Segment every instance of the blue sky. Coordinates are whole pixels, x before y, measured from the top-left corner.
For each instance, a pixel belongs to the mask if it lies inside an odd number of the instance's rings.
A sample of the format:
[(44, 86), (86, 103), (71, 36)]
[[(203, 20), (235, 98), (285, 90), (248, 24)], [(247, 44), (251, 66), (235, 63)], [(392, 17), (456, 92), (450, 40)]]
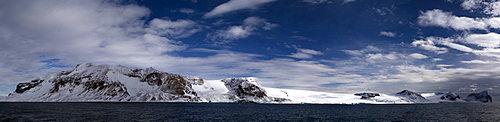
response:
[(477, 92), (481, 90), (488, 90), (494, 94), (498, 94), (500, 63), (500, 3), (495, 0), (252, 0), (196, 0), (142, 1), (30, 1), (0, 1), (0, 78), (0, 95), (6, 95), (14, 90), (17, 83), (30, 81), (35, 78), (73, 68), (77, 64), (87, 62), (143, 68), (152, 67), (163, 71), (185, 75), (200, 76), (209, 80), (233, 77), (257, 77), (260, 84), (267, 87), (289, 88), (341, 93), (349, 93), (363, 91), (375, 91), (385, 93), (394, 93), (407, 88), (419, 92)]

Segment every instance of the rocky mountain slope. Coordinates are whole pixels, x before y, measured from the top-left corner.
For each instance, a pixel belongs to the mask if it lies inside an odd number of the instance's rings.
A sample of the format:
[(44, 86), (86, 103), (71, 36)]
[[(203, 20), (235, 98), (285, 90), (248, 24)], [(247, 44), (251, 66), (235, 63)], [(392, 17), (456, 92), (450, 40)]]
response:
[(7, 97), (7, 100), (32, 101), (200, 101), (200, 99), (192, 88), (192, 84), (203, 82), (203, 79), (196, 77), (190, 77), (158, 71), (152, 68), (143, 69), (129, 68), (122, 66), (94, 65), (90, 63), (84, 63), (76, 66), (74, 69), (50, 75), (32, 80), (31, 82), (18, 84), (16, 90)]

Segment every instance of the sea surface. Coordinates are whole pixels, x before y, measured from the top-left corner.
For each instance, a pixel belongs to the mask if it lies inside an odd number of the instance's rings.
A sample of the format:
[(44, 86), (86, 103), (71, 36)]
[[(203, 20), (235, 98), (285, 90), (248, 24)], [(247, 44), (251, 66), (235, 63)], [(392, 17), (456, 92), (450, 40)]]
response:
[(0, 121), (500, 121), (500, 103), (451, 103), (429, 104), (377, 105), (358, 104), (356, 105), (331, 105), (309, 104), (255, 104), (247, 103), (243, 104), (233, 103), (97, 103), (18, 103), (0, 102)]

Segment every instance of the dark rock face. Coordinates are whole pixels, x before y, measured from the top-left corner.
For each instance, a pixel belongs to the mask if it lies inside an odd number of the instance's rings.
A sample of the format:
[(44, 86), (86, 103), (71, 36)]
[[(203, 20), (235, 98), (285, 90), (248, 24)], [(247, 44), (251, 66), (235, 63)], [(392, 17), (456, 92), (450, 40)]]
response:
[(417, 103), (428, 103), (433, 102), (429, 100), (422, 96), (418, 93), (413, 92), (408, 90), (404, 90), (402, 91), (397, 93), (397, 95), (404, 99), (404, 100)]
[(465, 100), (468, 102), (492, 102), (492, 97), (486, 92), (488, 91), (483, 91), (479, 93), (472, 93), (467, 96)]
[(234, 91), (238, 97), (243, 98), (251, 96), (254, 97), (258, 98), (262, 98), (267, 96), (265, 90), (259, 86), (258, 86), (253, 83), (250, 82), (253, 82), (246, 79), (236, 78), (232, 78), (230, 79), (225, 79), (221, 81), (225, 83), (225, 84), (228, 89)]
[(444, 94), (440, 97), (440, 99), (445, 100), (456, 100), (461, 99), (460, 96), (454, 93), (449, 92)]
[(396, 93), (399, 95), (409, 96), (411, 99), (424, 99), (426, 98), (422, 96), (418, 93), (413, 92), (408, 90), (403, 90), (403, 91)]
[(195, 85), (203, 85), (204, 84), (204, 80), (202, 78), (193, 76), (184, 76), (184, 79), (188, 81), (190, 84)]
[(373, 98), (377, 96), (381, 96), (380, 95), (379, 93), (356, 93), (353, 95), (360, 96), (361, 96), (361, 99), (368, 99)]
[(30, 81), (32, 82), (23, 83), (19, 83), (16, 88), (15, 93), (22, 93), (33, 88), (43, 82), (45, 80), (36, 79), (34, 80)]
[(229, 98), (231, 99), (237, 101), (235, 102), (244, 103), (248, 103), (275, 102), (282, 102), (291, 101), (291, 100), (283, 98), (272, 97), (268, 97), (266, 91), (261, 87), (258, 84), (253, 78), (230, 78), (221, 80), (225, 84), (226, 88), (235, 95), (235, 98)]
[(182, 76), (175, 74), (163, 73), (153, 72), (155, 73), (150, 73), (145, 76), (147, 77), (141, 78), (140, 82), (146, 82), (150, 85), (160, 86), (162, 91), (176, 95), (180, 95), (191, 94), (195, 94), (195, 93), (192, 89), (192, 88), (191, 84), (186, 81)]

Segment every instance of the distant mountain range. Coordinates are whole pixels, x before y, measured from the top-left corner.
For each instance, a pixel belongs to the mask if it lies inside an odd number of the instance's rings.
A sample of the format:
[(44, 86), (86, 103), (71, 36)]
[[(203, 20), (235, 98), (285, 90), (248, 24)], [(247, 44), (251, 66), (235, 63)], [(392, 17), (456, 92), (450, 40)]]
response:
[(406, 103), (426, 103), (449, 102), (492, 102), (491, 96), (485, 91), (478, 93), (472, 93), (464, 99), (453, 93), (429, 93), (421, 94), (406, 90), (393, 94), (368, 93), (342, 94), (311, 91), (273, 88), (266, 88), (259, 85), (255, 78), (232, 78), (217, 80), (206, 81), (200, 77), (192, 76), (185, 76), (159, 71), (152, 68), (143, 69), (131, 68), (123, 66), (95, 65), (91, 63), (83, 63), (77, 65), (74, 69), (53, 74), (38, 78), (26, 83), (19, 83), (15, 91), (4, 98), (0, 98), (1, 101), (22, 102), (222, 102), (279, 103), (309, 103), (332, 104), (354, 104), (358, 103), (379, 104)]

